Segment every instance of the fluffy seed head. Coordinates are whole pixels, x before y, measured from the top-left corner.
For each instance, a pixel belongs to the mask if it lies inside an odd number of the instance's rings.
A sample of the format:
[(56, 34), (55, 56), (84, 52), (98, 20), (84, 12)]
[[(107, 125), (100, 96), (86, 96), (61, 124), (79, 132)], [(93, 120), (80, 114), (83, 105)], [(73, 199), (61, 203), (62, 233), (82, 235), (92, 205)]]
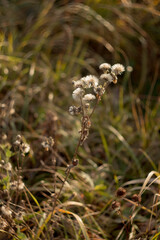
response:
[(111, 65), (107, 63), (102, 63), (99, 67), (99, 69), (105, 72), (107, 72), (111, 69)]
[(73, 83), (74, 88), (79, 88), (83, 87), (83, 84), (81, 80), (77, 80), (79, 81), (72, 81), (72, 85)]
[(30, 148), (29, 144), (25, 143), (22, 143), (20, 148), (21, 152), (22, 155), (25, 156), (25, 154), (29, 153), (30, 149)]
[(3, 215), (10, 217), (12, 216), (12, 213), (7, 207), (3, 206), (2, 205), (1, 210)]
[(111, 74), (107, 74), (105, 73), (101, 75), (100, 78), (107, 81), (111, 83), (112, 81), (113, 83), (113, 79), (114, 79), (112, 75)]
[(12, 166), (10, 162), (9, 162), (5, 164), (4, 167), (7, 171), (12, 171)]
[(116, 64), (114, 64), (111, 69), (111, 70), (115, 75), (119, 75), (125, 71), (125, 69), (123, 65), (118, 63)]
[(81, 81), (84, 88), (89, 88), (98, 86), (99, 81), (97, 77), (93, 75), (88, 75), (85, 77), (81, 78)]
[(84, 94), (84, 90), (80, 88), (76, 88), (73, 92), (72, 95), (73, 99), (78, 102), (80, 102), (80, 101)]
[(17, 135), (16, 138), (15, 142), (14, 143), (15, 146), (19, 147), (23, 141), (22, 142), (22, 138), (21, 135)]
[(91, 101), (95, 99), (96, 98), (95, 95), (91, 94), (86, 94), (83, 98), (82, 100), (85, 101)]

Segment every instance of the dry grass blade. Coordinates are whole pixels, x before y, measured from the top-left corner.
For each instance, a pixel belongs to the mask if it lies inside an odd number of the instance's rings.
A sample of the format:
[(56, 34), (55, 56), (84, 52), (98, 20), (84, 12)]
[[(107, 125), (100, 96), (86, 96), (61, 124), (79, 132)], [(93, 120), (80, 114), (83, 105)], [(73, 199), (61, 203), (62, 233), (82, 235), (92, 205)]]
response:
[(144, 182), (144, 183), (140, 191), (139, 195), (142, 195), (146, 189), (146, 187), (152, 176), (155, 174), (157, 177), (156, 179), (152, 181), (152, 183), (150, 183), (149, 187), (155, 180), (156, 180), (160, 178), (160, 174), (156, 171), (151, 171), (148, 175)]
[(87, 230), (81, 218), (76, 214), (72, 212), (66, 210), (60, 209), (57, 211), (64, 213), (72, 215), (75, 217), (82, 231), (85, 238), (85, 240), (90, 240), (89, 236), (88, 235)]
[(142, 149), (140, 149), (140, 152), (142, 152), (146, 158), (150, 163), (155, 171), (157, 171), (157, 167), (156, 166), (148, 154)]
[[(160, 202), (155, 204), (154, 205), (155, 202), (155, 200), (156, 202), (160, 196), (160, 194), (155, 194), (153, 200), (152, 212), (153, 212), (154, 208), (155, 207), (160, 204)], [(152, 213), (151, 214), (148, 226), (148, 230), (150, 231), (152, 218)], [(157, 200), (156, 200), (156, 199), (157, 199)]]
[(63, 207), (74, 206), (78, 206), (88, 209), (83, 203), (72, 201), (67, 201), (57, 206), (60, 208)]

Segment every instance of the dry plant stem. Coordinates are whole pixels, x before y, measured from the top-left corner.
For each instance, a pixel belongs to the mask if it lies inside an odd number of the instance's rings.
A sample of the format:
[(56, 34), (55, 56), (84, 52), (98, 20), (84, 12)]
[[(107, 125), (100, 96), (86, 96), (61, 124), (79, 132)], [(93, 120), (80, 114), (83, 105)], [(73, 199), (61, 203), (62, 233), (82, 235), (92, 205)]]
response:
[(142, 205), (138, 203), (132, 201), (132, 200), (125, 198), (123, 198), (124, 200), (132, 204), (136, 207), (140, 207), (141, 209), (145, 210), (150, 213), (152, 213), (152, 215), (156, 216), (155, 212), (151, 211), (153, 210), (148, 209)]
[(66, 181), (67, 181), (68, 178), (71, 170), (70, 167), (66, 173), (65, 179), (64, 180), (58, 193), (55, 198), (52, 211), (51, 215), (51, 219), (52, 218), (56, 205), (57, 201), (59, 198), (61, 193)]
[(53, 164), (54, 171), (54, 191), (56, 194), (56, 159), (55, 158), (53, 159), (54, 165)]
[(129, 231), (127, 227), (128, 223), (127, 221), (125, 224), (124, 218), (120, 210), (120, 216), (124, 229), (126, 229), (127, 236), (128, 234), (129, 236)]
[(74, 158), (76, 158), (78, 153), (78, 150), (80, 146), (82, 136), (84, 128), (83, 120), (85, 115), (84, 110), (83, 101), (82, 103), (82, 99), (81, 97), (81, 101), (82, 113), (82, 117), (81, 128), (81, 132), (78, 143), (75, 150), (73, 157)]
[(20, 149), (18, 152), (17, 165), (17, 182), (16, 195), (15, 202), (17, 205), (18, 201), (19, 193), (18, 191), (20, 180)]
[[(54, 212), (56, 205), (57, 201), (59, 198), (61, 193), (66, 181), (67, 181), (68, 178), (71, 170), (71, 168), (67, 167), (69, 168), (65, 170), (67, 170), (66, 172), (66, 176), (57, 195), (56, 195), (53, 206), (51, 218), (52, 218), (52, 216)], [(84, 109), (82, 101), (82, 99), (81, 99), (82, 115), (83, 115), (82, 119), (81, 128), (81, 132), (78, 143), (75, 150), (73, 158), (75, 158), (77, 156), (79, 147), (81, 142), (81, 139), (83, 132), (84, 127), (83, 123), (84, 113)]]
[[(152, 217), (153, 214), (151, 212), (151, 214), (148, 226), (148, 231), (151, 231), (151, 227)], [(157, 204), (159, 199), (158, 197), (160, 197), (160, 195), (158, 194), (156, 195), (154, 195), (153, 202), (154, 205), (155, 200)], [(152, 208), (152, 212), (155, 212), (156, 211), (157, 214), (157, 206), (154, 206), (153, 204)], [(156, 199), (156, 197), (157, 197), (157, 198)], [(154, 210), (155, 208), (155, 211)]]
[(53, 188), (54, 194), (56, 191), (56, 159), (53, 153), (54, 153), (53, 149), (51, 149), (51, 153), (53, 157), (54, 156), (52, 160), (54, 173), (53, 177), (54, 183)]

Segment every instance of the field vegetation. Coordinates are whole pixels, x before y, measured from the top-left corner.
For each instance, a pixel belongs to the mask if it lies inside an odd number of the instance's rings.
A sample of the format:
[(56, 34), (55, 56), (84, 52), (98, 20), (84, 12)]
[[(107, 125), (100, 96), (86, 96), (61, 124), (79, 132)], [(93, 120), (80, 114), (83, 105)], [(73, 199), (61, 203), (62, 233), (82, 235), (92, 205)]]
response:
[[(160, 239), (160, 90), (160, 0), (15, 0), (0, 0), (0, 7), (0, 213), (0, 240), (11, 239), (56, 240), (91, 240), (135, 240)], [(94, 75), (98, 78), (102, 74), (98, 66), (103, 63), (108, 63), (112, 65), (119, 63), (125, 67), (125, 71), (119, 76), (117, 84), (110, 83), (105, 93), (99, 100), (91, 119), (87, 119), (89, 134), (83, 143), (82, 139), (75, 153), (83, 125), (83, 116), (72, 116), (69, 112), (69, 107), (76, 104), (72, 96), (74, 88), (72, 83), (87, 75)]]

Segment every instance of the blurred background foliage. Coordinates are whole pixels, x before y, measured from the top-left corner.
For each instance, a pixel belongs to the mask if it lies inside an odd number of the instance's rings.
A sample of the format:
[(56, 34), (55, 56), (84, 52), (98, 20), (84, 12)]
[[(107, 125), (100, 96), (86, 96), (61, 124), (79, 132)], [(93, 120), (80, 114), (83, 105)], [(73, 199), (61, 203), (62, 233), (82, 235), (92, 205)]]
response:
[[(159, 95), (160, 89), (160, 0), (154, 0), (120, 0), (22, 0), (0, 0), (0, 82), (1, 120), (0, 124), (1, 132), (1, 143), (12, 143), (18, 133), (23, 134), (32, 147), (32, 151), (24, 165), (27, 168), (39, 167), (42, 159), (46, 164), (50, 164), (50, 157), (42, 152), (40, 142), (41, 136), (53, 136), (56, 142), (55, 151), (59, 153), (58, 167), (65, 167), (59, 159), (63, 159), (66, 164), (71, 160), (77, 141), (80, 124), (79, 119), (69, 116), (68, 108), (72, 103), (72, 80), (88, 74), (99, 75), (98, 67), (103, 61), (112, 64), (119, 62), (124, 65), (126, 70), (116, 86), (111, 86), (98, 107), (92, 121), (92, 130), (90, 136), (79, 153), (80, 159), (80, 173), (75, 169), (72, 178), (76, 179), (72, 187), (80, 194), (84, 194), (82, 198), (84, 203), (92, 203), (99, 208), (105, 207), (106, 199), (110, 199), (114, 194), (115, 189), (126, 181), (137, 178), (144, 178), (152, 170), (160, 171), (160, 99)], [(40, 180), (45, 179), (45, 174), (34, 173), (29, 177), (24, 175), (29, 187)], [(90, 187), (98, 187), (88, 193), (81, 184), (83, 179), (90, 182)], [(8, 138), (4, 141), (4, 133)], [(67, 199), (67, 192), (63, 197)], [(3, 114), (4, 108), (5, 103), (5, 114)]]

